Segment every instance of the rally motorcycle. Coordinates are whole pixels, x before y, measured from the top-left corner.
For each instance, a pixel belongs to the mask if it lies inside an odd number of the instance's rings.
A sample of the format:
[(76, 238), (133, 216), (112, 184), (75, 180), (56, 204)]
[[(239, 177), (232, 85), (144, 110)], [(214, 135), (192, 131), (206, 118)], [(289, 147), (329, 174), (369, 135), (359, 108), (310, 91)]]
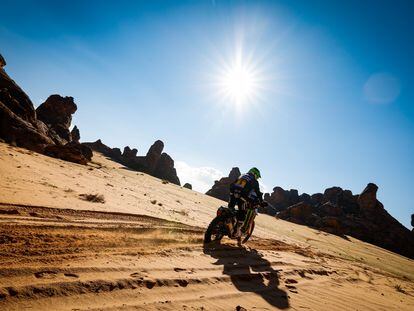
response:
[(239, 237), (236, 233), (238, 228), (236, 227), (241, 225), (237, 220), (237, 215), (238, 211), (229, 208), (224, 206), (219, 207), (216, 217), (211, 221), (205, 233), (204, 239), (204, 243), (217, 242), (221, 241), (224, 236), (227, 236), (231, 239), (237, 239), (239, 245), (246, 243), (252, 235), (255, 226), (255, 222), (254, 220), (258, 212), (258, 208), (261, 206), (267, 206), (266, 202), (261, 203), (257, 202), (247, 202), (244, 204), (245, 220), (249, 222), (246, 225), (245, 223), (246, 229)]

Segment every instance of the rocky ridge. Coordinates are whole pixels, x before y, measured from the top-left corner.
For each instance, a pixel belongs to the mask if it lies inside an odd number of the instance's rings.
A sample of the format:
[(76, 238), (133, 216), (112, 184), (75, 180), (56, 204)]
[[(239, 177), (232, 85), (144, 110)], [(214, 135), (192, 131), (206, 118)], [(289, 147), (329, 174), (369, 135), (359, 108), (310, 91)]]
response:
[[(269, 203), (268, 207), (259, 209), (259, 212), (299, 224), (306, 225), (319, 230), (345, 237), (348, 235), (414, 259), (414, 233), (406, 228), (401, 224), (385, 210), (383, 205), (377, 198), (378, 186), (370, 182), (360, 194), (354, 195), (351, 191), (337, 187), (328, 188), (322, 193), (309, 194), (305, 193), (300, 194), (296, 189), (285, 190), (281, 187), (275, 187), (272, 193), (266, 193), (263, 198)], [(215, 182), (212, 188), (205, 194), (227, 201), (229, 193), (229, 187), (233, 179), (229, 176)], [(237, 168), (233, 168), (232, 172), (240, 172)]]
[(106, 145), (100, 140), (81, 144), (101, 153), (115, 161), (122, 164), (131, 169), (143, 172), (153, 176), (170, 182), (179, 185), (181, 184), (174, 166), (174, 161), (168, 154), (163, 152), (164, 144), (162, 141), (158, 140), (151, 146), (145, 156), (138, 156), (138, 149), (131, 149), (128, 145), (124, 148), (122, 154), (120, 148), (112, 148)]

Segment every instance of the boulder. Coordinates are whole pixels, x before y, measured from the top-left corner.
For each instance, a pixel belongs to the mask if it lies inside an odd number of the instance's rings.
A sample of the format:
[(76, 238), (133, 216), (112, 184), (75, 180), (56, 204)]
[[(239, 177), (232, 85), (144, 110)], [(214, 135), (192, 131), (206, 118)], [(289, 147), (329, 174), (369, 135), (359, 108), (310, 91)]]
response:
[(211, 189), (206, 192), (206, 194), (216, 198), (224, 201), (228, 201), (229, 200), (230, 190), (230, 185), (236, 181), (240, 176), (241, 175), (240, 171), (238, 167), (233, 167), (228, 176), (229, 177), (224, 177), (219, 180), (220, 181), (215, 181), (215, 183)]
[(182, 186), (185, 188), (192, 190), (192, 185), (188, 183), (186, 183)]

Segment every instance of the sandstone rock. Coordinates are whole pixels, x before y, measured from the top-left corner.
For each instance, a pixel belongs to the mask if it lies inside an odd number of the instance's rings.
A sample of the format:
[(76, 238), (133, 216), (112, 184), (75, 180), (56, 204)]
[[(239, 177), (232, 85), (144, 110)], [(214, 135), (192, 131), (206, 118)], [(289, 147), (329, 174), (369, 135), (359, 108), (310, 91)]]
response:
[(144, 172), (156, 177), (163, 179), (175, 184), (180, 185), (180, 182), (175, 169), (173, 159), (166, 153), (161, 153), (164, 147), (163, 142), (158, 140), (151, 146), (146, 156), (137, 156), (137, 149), (132, 149), (128, 146), (125, 147), (122, 155), (119, 148), (111, 148), (103, 144), (101, 140), (97, 140), (96, 142), (90, 143), (84, 143), (84, 145), (88, 146), (94, 150), (103, 154), (131, 169)]
[(230, 178), (230, 180), (236, 180), (240, 177), (241, 173), (238, 167), (233, 167), (230, 172), (228, 178)]
[(310, 195), (306, 193), (302, 193), (299, 197), (299, 201), (302, 202), (310, 203), (311, 199), (311, 196)]
[(99, 138), (97, 141), (90, 143), (91, 142), (82, 143), (82, 145), (86, 146), (93, 150), (97, 152), (99, 152), (108, 157), (114, 160), (119, 162), (119, 160), (121, 156), (121, 152), (119, 148), (111, 148), (104, 144), (102, 142)]
[(230, 190), (230, 185), (236, 181), (239, 177), (241, 175), (240, 171), (238, 167), (233, 167), (229, 174), (229, 175), (230, 176), (221, 178), (219, 181), (215, 181), (215, 183), (211, 189), (206, 192), (206, 194), (224, 201), (228, 201), (229, 200)]
[(331, 216), (327, 216), (322, 218), (321, 229), (323, 229), (325, 231), (332, 233), (332, 234), (341, 235), (343, 234), (343, 229), (340, 222), (339, 218)]
[(44, 122), (50, 128), (52, 133), (54, 134), (52, 138), (59, 144), (70, 142), (72, 141), (70, 129), (72, 118), (72, 114), (76, 112), (77, 106), (74, 102), (73, 97), (64, 97), (55, 94), (48, 97), (48, 99), (36, 109), (37, 117), (40, 121)]
[(157, 166), (157, 164), (161, 156), (164, 147), (164, 143), (162, 141), (158, 140), (150, 147), (145, 157), (145, 169), (147, 173), (152, 175), (154, 172)]
[(358, 198), (358, 202), (359, 206), (363, 209), (369, 209), (369, 210), (373, 209), (378, 206), (377, 201), (376, 195), (378, 188), (378, 186), (373, 183), (369, 183), (363, 191), (359, 196)]
[(337, 203), (338, 201), (338, 199), (343, 190), (339, 187), (330, 187), (332, 188), (327, 188), (324, 192), (323, 204), (324, 203), (328, 202)]
[(326, 202), (321, 206), (319, 207), (321, 216), (322, 215), (333, 216), (340, 216), (344, 213), (343, 212), (342, 208), (338, 207), (339, 206), (334, 205), (330, 202)]
[(25, 93), (7, 74), (4, 69), (0, 68), (0, 99), (7, 108), (13, 112), (18, 117), (25, 121), (31, 122), (35, 121), (36, 117), (36, 113), (33, 105), (30, 99)]
[(85, 165), (90, 159), (88, 160), (81, 149), (76, 147), (79, 146), (83, 146), (79, 144), (77, 146), (65, 145), (50, 145), (45, 147), (44, 153), (49, 156), (76, 163), (83, 164)]
[(0, 53), (0, 68), (1, 68), (5, 66), (6, 66), (6, 62), (2, 55)]
[(186, 183), (182, 186), (185, 188), (192, 190), (192, 185), (188, 183)]
[(112, 148), (111, 152), (111, 156), (115, 161), (119, 161), (119, 160), (122, 156), (122, 154), (120, 148)]
[(153, 176), (163, 179), (175, 184), (180, 185), (180, 181), (177, 175), (176, 170), (174, 167), (174, 162), (172, 158), (166, 153), (162, 153), (157, 163), (154, 171)]
[(293, 205), (282, 211), (277, 214), (278, 218), (279, 218), (292, 221), (301, 224), (307, 224), (309, 223), (309, 219), (311, 216), (313, 212), (313, 208), (310, 204), (303, 202), (301, 202), (294, 205)]
[(41, 153), (44, 151), (44, 147), (54, 142), (47, 136), (43, 134), (39, 131), (29, 122), (21, 118), (10, 110), (7, 105), (0, 100), (0, 136), (5, 142), (32, 150)]
[(128, 146), (127, 145), (124, 149), (122, 156), (126, 159), (135, 159), (137, 155), (138, 150), (134, 148), (135, 149), (132, 149)]
[(316, 193), (311, 195), (311, 201), (313, 205), (318, 205), (322, 203), (324, 196), (322, 193)]
[(286, 198), (285, 191), (283, 188), (279, 187), (275, 187), (273, 190), (273, 192), (271, 195), (271, 199), (273, 204), (280, 204), (284, 202), (285, 202)]
[[(274, 200), (279, 204), (277, 217), (289, 221), (310, 226), (333, 234), (342, 235), (349, 235), (366, 242), (371, 243), (406, 256), (410, 258), (414, 258), (414, 234), (402, 225), (385, 210), (381, 202), (378, 201), (376, 195), (378, 188), (375, 184), (369, 184), (359, 196), (353, 195), (350, 190), (344, 190), (339, 187), (333, 187), (326, 189), (324, 194), (318, 193), (312, 195), (307, 203), (300, 203), (280, 210), (280, 204), (286, 204), (289, 200), (290, 191), (284, 191), (281, 187), (276, 187), (271, 195), (266, 194), (265, 199)], [(300, 195), (299, 199), (307, 198), (306, 195)], [(263, 212), (268, 213), (264, 209)]]
[(80, 139), (80, 132), (77, 126), (74, 126), (74, 127), (71, 132), (71, 137), (73, 142), (79, 143)]

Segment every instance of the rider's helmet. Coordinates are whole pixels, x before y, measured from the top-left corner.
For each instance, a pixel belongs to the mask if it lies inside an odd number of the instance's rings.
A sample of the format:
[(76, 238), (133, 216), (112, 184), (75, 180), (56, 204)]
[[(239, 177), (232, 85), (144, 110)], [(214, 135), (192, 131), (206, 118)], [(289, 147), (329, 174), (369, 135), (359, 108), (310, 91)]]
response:
[(261, 175), (259, 170), (255, 167), (254, 167), (250, 169), (248, 173), (249, 173), (253, 174), (256, 180), (257, 180), (262, 177), (261, 176)]

